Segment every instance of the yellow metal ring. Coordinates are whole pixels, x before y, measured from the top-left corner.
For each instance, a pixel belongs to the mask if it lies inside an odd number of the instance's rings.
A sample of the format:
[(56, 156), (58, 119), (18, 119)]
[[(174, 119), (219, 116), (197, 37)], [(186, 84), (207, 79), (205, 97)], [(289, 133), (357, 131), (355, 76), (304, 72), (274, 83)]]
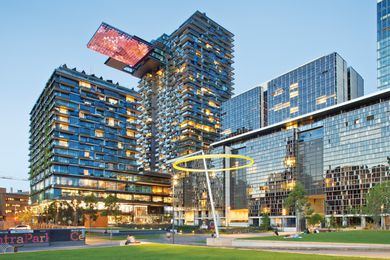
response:
[(199, 155), (181, 159), (177, 161), (172, 164), (173, 168), (177, 170), (191, 172), (205, 172), (205, 170), (203, 169), (198, 169), (188, 168), (177, 166), (180, 164), (197, 160), (204, 159), (225, 159), (229, 158), (232, 159), (242, 159), (248, 161), (248, 163), (247, 164), (235, 167), (226, 168), (214, 169), (208, 169), (208, 171), (213, 172), (225, 171), (232, 170), (236, 170), (249, 167), (253, 165), (255, 161), (251, 158), (246, 156), (233, 154), (206, 154), (204, 155)]

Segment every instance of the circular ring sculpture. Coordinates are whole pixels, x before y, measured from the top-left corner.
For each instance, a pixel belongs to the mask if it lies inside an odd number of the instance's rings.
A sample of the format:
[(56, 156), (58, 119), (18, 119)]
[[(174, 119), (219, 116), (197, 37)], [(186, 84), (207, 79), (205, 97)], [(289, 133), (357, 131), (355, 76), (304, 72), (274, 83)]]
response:
[[(191, 172), (205, 172), (206, 170), (210, 172), (215, 172), (232, 170), (236, 170), (249, 167), (253, 165), (255, 161), (251, 158), (246, 156), (233, 154), (203, 154), (205, 155), (200, 155), (188, 157), (186, 158), (180, 159), (172, 164), (173, 168), (177, 170)], [(247, 161), (247, 164), (239, 166), (227, 168), (211, 169), (199, 169), (187, 168), (179, 166), (179, 164), (195, 161), (201, 159), (242, 159)]]

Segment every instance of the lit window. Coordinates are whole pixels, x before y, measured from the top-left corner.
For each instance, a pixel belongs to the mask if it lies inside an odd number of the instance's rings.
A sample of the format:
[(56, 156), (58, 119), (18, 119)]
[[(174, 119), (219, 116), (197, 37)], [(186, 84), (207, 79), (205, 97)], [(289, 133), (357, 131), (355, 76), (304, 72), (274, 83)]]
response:
[(206, 43), (206, 45), (205, 45), (207, 49), (213, 48), (212, 47), (210, 44)]
[(118, 100), (112, 98), (108, 98), (108, 102), (113, 105), (116, 105), (118, 102)]
[(110, 126), (114, 126), (115, 124), (115, 119), (111, 118), (108, 118), (107, 120), (107, 124)]
[(128, 129), (126, 131), (126, 135), (131, 137), (135, 137), (135, 132)]
[(209, 100), (208, 104), (213, 107), (218, 107), (218, 104), (212, 100)]
[(290, 94), (290, 98), (292, 98), (298, 96), (299, 94), (298, 90), (296, 91), (291, 91)]
[(292, 114), (298, 112), (299, 108), (297, 107), (291, 107), (290, 110), (290, 114)]
[(290, 102), (284, 102), (286, 103), (281, 103), (274, 105), (272, 109), (275, 111), (276, 111), (287, 108), (290, 106)]
[(90, 155), (89, 151), (85, 151), (84, 153), (84, 157), (90, 157)]
[(134, 97), (132, 96), (126, 96), (126, 101), (129, 102), (135, 102), (136, 101)]
[(66, 122), (68, 122), (68, 117), (60, 116), (59, 117), (59, 121)]
[(91, 84), (87, 82), (83, 81), (79, 81), (79, 86), (89, 88), (91, 88)]
[(68, 147), (68, 141), (66, 140), (59, 140), (59, 145), (61, 146)]
[(127, 157), (131, 157), (134, 156), (134, 152), (130, 151), (131, 150), (126, 150), (126, 155)]
[(84, 112), (80, 111), (79, 114), (79, 118), (85, 118), (85, 116)]
[(281, 88), (279, 88), (275, 90), (272, 94), (272, 96), (275, 96), (273, 97), (278, 96), (284, 93), (284, 90)]
[(327, 96), (321, 96), (316, 99), (316, 103), (317, 105), (321, 104), (326, 103), (327, 99)]
[(64, 124), (59, 124), (59, 128), (63, 130), (68, 130), (69, 128), (69, 126)]
[(59, 110), (60, 113), (67, 114), (68, 113), (68, 109), (65, 107), (60, 107)]
[(118, 142), (117, 146), (119, 149), (123, 149), (123, 144), (120, 142)]
[(83, 172), (83, 173), (85, 176), (89, 176), (89, 170), (88, 169), (84, 169)]
[(128, 117), (130, 118), (127, 118), (127, 122), (129, 123), (133, 123), (136, 122), (136, 119), (132, 117)]
[(297, 89), (299, 85), (297, 84), (299, 83), (294, 83), (290, 85), (290, 90)]
[(98, 137), (103, 137), (104, 133), (104, 131), (102, 130), (95, 130), (95, 136)]

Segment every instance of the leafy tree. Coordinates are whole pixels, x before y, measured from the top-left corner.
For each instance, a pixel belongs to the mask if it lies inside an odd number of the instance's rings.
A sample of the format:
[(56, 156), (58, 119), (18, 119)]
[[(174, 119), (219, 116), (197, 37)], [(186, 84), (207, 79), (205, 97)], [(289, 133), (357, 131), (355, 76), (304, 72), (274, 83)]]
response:
[(387, 181), (380, 184), (375, 185), (374, 187), (370, 189), (366, 197), (366, 203), (365, 210), (366, 214), (371, 215), (376, 225), (379, 226), (379, 225), (381, 218), (381, 214), (386, 213), (390, 213), (390, 181)]
[(32, 224), (34, 217), (33, 211), (28, 209), (25, 210), (17, 213), (17, 219), (23, 223), (24, 224)]
[(262, 221), (260, 227), (263, 230), (271, 230), (271, 223), (270, 218), (268, 214), (264, 214), (262, 218)]
[(98, 201), (95, 195), (92, 194), (85, 197), (84, 198), (85, 207), (83, 211), (85, 212), (82, 212), (86, 215), (88, 215), (90, 227), (91, 229), (91, 224), (96, 221), (98, 217), (98, 213), (97, 204)]
[(110, 195), (104, 199), (105, 209), (102, 213), (103, 216), (113, 216), (114, 218), (115, 223), (117, 223), (121, 212), (119, 209), (119, 201), (117, 197)]
[(329, 220), (329, 227), (332, 228), (337, 228), (338, 226), (337, 221), (334, 215), (332, 214)]
[(322, 221), (323, 223), (324, 218), (321, 214), (315, 213), (307, 217), (307, 221), (308, 225), (313, 227), (321, 223)]
[(305, 196), (305, 191), (303, 185), (297, 182), (293, 189), (288, 195), (288, 197), (284, 200), (283, 204), (284, 208), (289, 208), (294, 210), (296, 214), (297, 224), (297, 230), (299, 231), (301, 230), (300, 223), (301, 218), (305, 215), (305, 211), (310, 211), (310, 205), (307, 200)]

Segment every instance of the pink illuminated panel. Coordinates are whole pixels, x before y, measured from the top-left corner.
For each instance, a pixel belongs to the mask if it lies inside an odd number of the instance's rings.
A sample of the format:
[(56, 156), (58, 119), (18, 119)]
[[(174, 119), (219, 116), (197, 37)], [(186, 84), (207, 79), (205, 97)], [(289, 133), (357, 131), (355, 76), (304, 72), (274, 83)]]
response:
[(102, 24), (89, 42), (87, 47), (102, 54), (124, 63), (132, 67), (133, 67), (143, 58), (151, 51), (152, 47), (147, 43), (134, 36), (129, 35), (107, 24), (103, 23)]

